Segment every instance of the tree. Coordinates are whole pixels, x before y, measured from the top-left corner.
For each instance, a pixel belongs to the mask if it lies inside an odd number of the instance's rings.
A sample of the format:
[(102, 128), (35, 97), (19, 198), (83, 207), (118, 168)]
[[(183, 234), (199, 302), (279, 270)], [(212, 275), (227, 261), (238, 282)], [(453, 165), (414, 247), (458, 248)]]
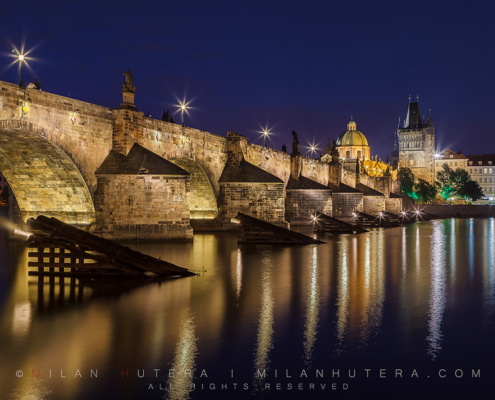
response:
[(416, 197), (414, 195), (414, 184), (415, 178), (413, 173), (411, 169), (406, 167), (401, 167), (399, 171), (399, 178), (401, 182), (401, 192), (402, 192), (412, 197)]
[(472, 180), (466, 169), (458, 168), (455, 170), (451, 169), (447, 164), (443, 164), (443, 171), (438, 172), (436, 185), (439, 190), (442, 197), (446, 200), (455, 197), (470, 201), (475, 201), (481, 199), (484, 195), (482, 190), (478, 183), (478, 182)]
[(484, 194), (483, 191), (478, 182), (471, 180), (467, 182), (466, 182), (458, 192), (458, 196), (463, 198), (468, 201), (476, 201), (482, 198), (483, 198)]
[(437, 180), (435, 183), (443, 199), (447, 201), (453, 197), (455, 191), (453, 185), (454, 181), (454, 177), (453, 175), (454, 171), (445, 163), (443, 166), (443, 171), (437, 172)]
[(415, 196), (417, 199), (424, 203), (431, 203), (435, 198), (438, 192), (437, 187), (434, 185), (423, 179), (419, 178), (417, 182), (414, 186)]

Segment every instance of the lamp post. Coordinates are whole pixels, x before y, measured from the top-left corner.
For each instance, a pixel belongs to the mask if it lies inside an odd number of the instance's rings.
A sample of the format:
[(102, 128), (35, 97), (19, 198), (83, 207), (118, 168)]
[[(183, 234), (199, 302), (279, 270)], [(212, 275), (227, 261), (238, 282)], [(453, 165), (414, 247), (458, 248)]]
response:
[(20, 77), (19, 86), (20, 88), (24, 88), (25, 87), (23, 82), (22, 75), (22, 70), (23, 62), (25, 61), (25, 57), (23, 54), (19, 54), (18, 56), (18, 60), (20, 64)]
[(269, 134), (270, 133), (266, 130), (263, 131), (264, 139), (264, 145), (265, 149), (267, 147), (266, 145), (266, 141), (267, 137)]
[(184, 119), (184, 114), (186, 110), (187, 106), (188, 105), (184, 102), (182, 103), (180, 103), (180, 107), (181, 115), (182, 124), (183, 128), (185, 126)]

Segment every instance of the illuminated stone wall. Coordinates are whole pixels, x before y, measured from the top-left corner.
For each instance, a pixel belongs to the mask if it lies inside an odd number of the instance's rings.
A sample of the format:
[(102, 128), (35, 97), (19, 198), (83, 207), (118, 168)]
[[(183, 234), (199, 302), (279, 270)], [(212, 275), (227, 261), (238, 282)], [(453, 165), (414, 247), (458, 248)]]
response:
[(400, 198), (385, 198), (385, 211), (390, 212), (396, 214), (400, 214), (402, 211), (402, 199)]
[(95, 213), (92, 197), (80, 172), (76, 166), (62, 150), (37, 133), (26, 121), (0, 121), (0, 170), (8, 182), (17, 202), (23, 220), (40, 215), (58, 218), (64, 222), (78, 224), (88, 224), (94, 221)]
[(332, 217), (348, 217), (353, 215), (351, 214), (357, 211), (363, 211), (363, 193), (332, 193)]
[(284, 202), (285, 204), (285, 194), (284, 183), (255, 183), (229, 182), (220, 184), (219, 209), (219, 218), (227, 223), (240, 212), (266, 221), (280, 226), (287, 227), (287, 223), (284, 221), (285, 213)]
[[(94, 173), (106, 156), (112, 147), (113, 122), (111, 109), (71, 98), (33, 89), (20, 90), (17, 85), (0, 81), (0, 120), (24, 120), (31, 124), (32, 129), (36, 131), (65, 152), (79, 169), (92, 195), (96, 188), (96, 178)], [(23, 114), (22, 107), (27, 104), (28, 112)], [(73, 109), (76, 122), (72, 123)]]
[(385, 211), (385, 197), (383, 196), (370, 196), (364, 195), (363, 198), (363, 212), (369, 214), (374, 215), (378, 215), (379, 213), (380, 212)]
[(326, 190), (318, 190), (310, 189), (306, 190), (302, 189), (290, 190), (290, 189), (286, 191), (286, 205), (285, 211), (287, 221), (292, 225), (300, 225), (309, 224), (311, 221), (311, 215), (317, 211), (330, 216), (332, 215), (332, 194), (330, 189)]
[(98, 189), (95, 197), (97, 225), (94, 233), (100, 236), (113, 239), (130, 240), (138, 238), (143, 239), (192, 239), (192, 231), (189, 218), (189, 194), (190, 185), (188, 176), (118, 175), (98, 175)]

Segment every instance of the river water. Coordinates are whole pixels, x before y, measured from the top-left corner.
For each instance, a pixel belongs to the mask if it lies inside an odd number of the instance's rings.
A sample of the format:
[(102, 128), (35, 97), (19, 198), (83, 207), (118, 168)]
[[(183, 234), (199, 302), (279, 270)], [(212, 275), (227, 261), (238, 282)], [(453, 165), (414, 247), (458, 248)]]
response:
[(287, 247), (238, 245), (234, 233), (195, 234), (193, 243), (132, 243), (130, 247), (199, 272), (199, 276), (140, 285), (122, 284), (79, 284), (78, 280), (39, 284), (37, 278), (28, 276), (26, 244), (0, 241), (0, 399), (219, 399), (377, 398), (381, 399), (492, 398), (493, 394), (495, 343), (495, 219), (449, 219), (409, 224), (405, 227), (378, 229), (359, 235), (324, 236), (325, 244)]

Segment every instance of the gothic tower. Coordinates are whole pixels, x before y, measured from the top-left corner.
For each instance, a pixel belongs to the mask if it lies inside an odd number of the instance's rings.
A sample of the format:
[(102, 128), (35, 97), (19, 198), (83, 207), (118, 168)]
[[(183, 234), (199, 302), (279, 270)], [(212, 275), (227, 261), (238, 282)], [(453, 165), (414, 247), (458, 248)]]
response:
[(435, 139), (434, 128), (430, 112), (427, 124), (422, 119), (419, 107), (419, 95), (416, 102), (411, 102), (411, 98), (409, 95), (409, 105), (406, 118), (403, 127), (398, 129), (397, 133), (399, 142), (399, 162), (401, 167), (409, 167), (417, 177), (424, 179), (431, 183), (435, 181), (434, 167)]

